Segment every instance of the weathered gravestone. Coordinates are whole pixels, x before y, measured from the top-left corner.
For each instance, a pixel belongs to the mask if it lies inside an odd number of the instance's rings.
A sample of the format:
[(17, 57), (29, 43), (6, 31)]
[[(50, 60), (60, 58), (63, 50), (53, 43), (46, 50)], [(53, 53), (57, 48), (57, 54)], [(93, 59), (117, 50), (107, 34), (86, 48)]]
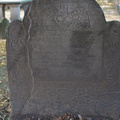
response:
[(120, 45), (120, 22), (106, 22), (102, 11), (98, 4), (93, 0), (34, 0), (27, 11), (23, 22), (15, 21), (9, 26), (7, 34), (7, 45), (8, 67), (8, 71), (11, 95), (12, 109), (12, 117), (16, 114), (30, 114), (32, 113), (42, 115), (60, 115), (69, 112), (74, 113), (78, 113), (82, 115), (90, 115), (107, 117), (114, 118), (118, 118), (120, 114)]

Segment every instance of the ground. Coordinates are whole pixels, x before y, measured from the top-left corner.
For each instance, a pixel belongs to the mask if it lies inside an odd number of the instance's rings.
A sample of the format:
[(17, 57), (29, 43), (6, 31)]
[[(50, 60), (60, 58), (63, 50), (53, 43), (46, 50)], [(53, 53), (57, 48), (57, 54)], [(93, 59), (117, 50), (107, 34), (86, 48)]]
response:
[[(0, 120), (9, 120), (10, 118), (9, 119), (10, 109), (10, 104), (9, 95), (8, 82), (7, 73), (6, 58), (6, 50), (5, 48), (6, 40), (1, 40), (0, 38)], [(108, 3), (107, 0), (97, 0), (97, 1), (101, 6), (103, 10), (107, 21), (117, 20), (120, 21), (120, 16), (115, 8), (113, 3)], [(8, 9), (6, 12), (6, 15), (8, 19), (10, 18), (10, 14)], [(22, 18), (24, 13), (23, 12), (22, 10), (21, 12), (21, 20)], [(27, 119), (25, 120), (29, 120), (31, 119)], [(1, 35), (0, 37), (1, 39)], [(58, 120), (60, 120), (59, 118)]]
[(7, 70), (6, 66), (7, 68), (6, 63), (6, 52), (5, 47), (6, 41), (4, 40), (0, 40), (0, 120), (8, 120), (10, 111), (10, 102), (8, 92), (9, 94), (8, 85), (7, 71), (6, 68)]

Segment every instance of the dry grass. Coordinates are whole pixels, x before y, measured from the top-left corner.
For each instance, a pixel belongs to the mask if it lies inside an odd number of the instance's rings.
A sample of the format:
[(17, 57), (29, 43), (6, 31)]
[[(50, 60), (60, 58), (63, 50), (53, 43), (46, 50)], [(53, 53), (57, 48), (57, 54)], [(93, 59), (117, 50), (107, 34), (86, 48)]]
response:
[(0, 120), (9, 120), (10, 108), (9, 92), (8, 87), (8, 81), (7, 74), (6, 55), (6, 51), (5, 47), (6, 41), (4, 40), (0, 40)]

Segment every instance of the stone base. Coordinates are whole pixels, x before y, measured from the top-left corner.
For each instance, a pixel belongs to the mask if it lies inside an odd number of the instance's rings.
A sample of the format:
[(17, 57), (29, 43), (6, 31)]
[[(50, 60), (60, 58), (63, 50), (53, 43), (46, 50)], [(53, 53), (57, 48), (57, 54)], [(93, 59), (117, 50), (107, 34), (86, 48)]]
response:
[(107, 118), (100, 116), (86, 116), (82, 117), (78, 114), (79, 115), (75, 115), (68, 113), (66, 114), (65, 114), (61, 116), (42, 116), (35, 114), (29, 114), (25, 115), (19, 114), (12, 117), (11, 120), (115, 120), (111, 118)]

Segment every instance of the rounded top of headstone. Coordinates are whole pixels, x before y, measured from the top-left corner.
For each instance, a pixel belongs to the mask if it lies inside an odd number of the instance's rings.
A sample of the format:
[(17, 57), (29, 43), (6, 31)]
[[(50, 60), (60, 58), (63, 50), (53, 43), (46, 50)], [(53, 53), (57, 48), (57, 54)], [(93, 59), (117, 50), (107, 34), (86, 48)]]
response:
[(104, 26), (106, 22), (104, 14), (98, 3), (94, 0), (79, 0), (81, 3), (81, 5), (84, 9), (88, 15), (89, 16), (89, 20), (91, 27), (91, 28), (96, 29), (104, 29)]
[(34, 0), (29, 9), (28, 13), (34, 23), (38, 23), (38, 21), (42, 21), (42, 25), (47, 24), (51, 25), (54, 24), (55, 26), (50, 27), (53, 28), (56, 26), (58, 26), (62, 29), (79, 30), (87, 30), (92, 29), (99, 30), (104, 29), (104, 26), (106, 22), (105, 19), (103, 12), (100, 7), (95, 0)]

